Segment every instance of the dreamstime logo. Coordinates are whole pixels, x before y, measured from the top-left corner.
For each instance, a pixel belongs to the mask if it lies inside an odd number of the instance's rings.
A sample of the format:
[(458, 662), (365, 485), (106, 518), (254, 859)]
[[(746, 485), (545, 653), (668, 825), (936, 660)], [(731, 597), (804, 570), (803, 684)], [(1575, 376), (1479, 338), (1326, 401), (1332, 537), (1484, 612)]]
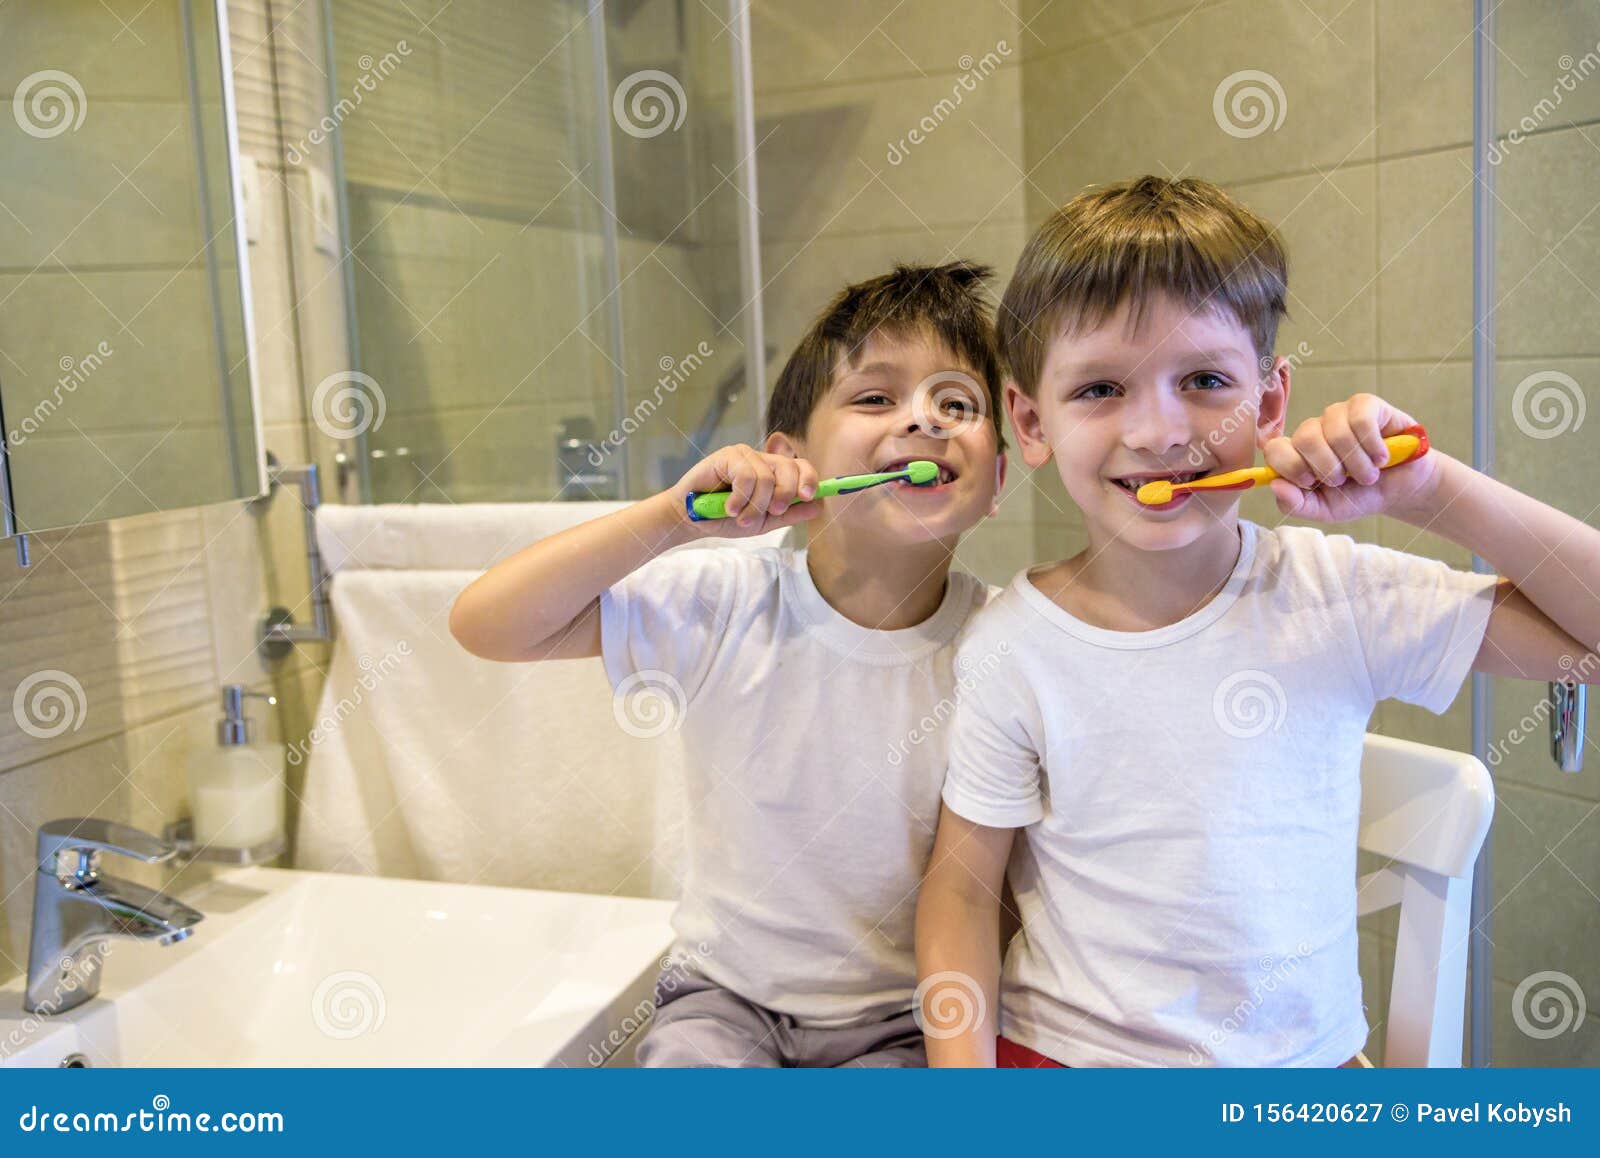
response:
[(1240, 139), (1252, 138), (1270, 130), (1275, 132), (1282, 124), (1287, 114), (1287, 97), (1279, 81), (1269, 73), (1258, 70), (1242, 70), (1229, 75), (1218, 85), (1213, 98), (1213, 113), (1217, 124), (1225, 133)]
[(1261, 956), (1256, 963), (1260, 974), (1252, 980), (1248, 994), (1240, 999), (1219, 1024), (1212, 1028), (1205, 1041), (1191, 1047), (1188, 1057), (1191, 1065), (1202, 1065), (1205, 1060), (1203, 1054), (1215, 1056), (1217, 1050), (1242, 1028), (1267, 1001), (1298, 969), (1301, 962), (1309, 957), (1311, 951), (1307, 942), (1301, 941), (1295, 947), (1294, 951), (1281, 959), (1268, 955)]
[(379, 82), (392, 74), (412, 52), (406, 39), (400, 39), (393, 50), (376, 59), (370, 54), (361, 54), (356, 63), (361, 71), (352, 85), (349, 95), (341, 97), (330, 114), (324, 116), (299, 142), (286, 146), (285, 157), (293, 165), (301, 165), (305, 154), (311, 147), (321, 145), (364, 100), (365, 95), (376, 91)]
[(352, 370), (337, 372), (323, 379), (314, 390), (312, 401), (312, 415), (315, 425), (331, 438), (340, 439), (354, 438), (380, 427), (386, 415), (386, 398), (377, 381), (369, 375)]
[(312, 1014), (317, 1027), (328, 1036), (338, 1039), (351, 1039), (381, 1029), (386, 1013), (386, 1002), (382, 988), (372, 976), (360, 971), (341, 971), (327, 976), (318, 986), (312, 997)]
[(53, 669), (32, 673), (18, 684), (13, 697), (14, 718), (22, 731), (37, 739), (51, 739), (69, 730), (78, 731), (85, 720), (87, 705), (84, 689), (77, 679), (68, 672)]
[(941, 971), (924, 978), (915, 988), (913, 1012), (915, 1022), (927, 1037), (939, 1040), (947, 1040), (971, 1031), (983, 1022), (987, 1010), (985, 994), (976, 979), (960, 971)]
[(0, 1040), (0, 1060), (14, 1056), (35, 1036), (49, 1024), (49, 1020), (71, 1003), (68, 999), (92, 982), (121, 943), (121, 939), (106, 939), (80, 949), (75, 955), (62, 956), (49, 992), (39, 1000), (37, 1010), (25, 1012), (21, 1021), (12, 1023), (5, 1038)]
[(1512, 1013), (1515, 1024), (1528, 1037), (1542, 1040), (1554, 1038), (1566, 1032), (1576, 1032), (1588, 1013), (1582, 986), (1571, 975), (1557, 971), (1541, 971), (1527, 976), (1517, 987), (1512, 996)]
[[(1538, 693), (1538, 701), (1532, 711), (1524, 714), (1509, 730), (1503, 739), (1498, 739), (1489, 745), (1485, 759), (1491, 769), (1497, 768), (1511, 752), (1529, 738), (1548, 735), (1549, 718), (1556, 708), (1548, 688), (1541, 687)], [(1562, 681), (1570, 685), (1594, 683), (1593, 673), (1600, 660), (1595, 651), (1589, 651), (1577, 662), (1569, 655), (1559, 656), (1558, 664), (1567, 674)]]
[(703, 940), (691, 949), (675, 944), (671, 955), (660, 960), (661, 973), (656, 983), (654, 993), (640, 999), (631, 1010), (605, 1036), (601, 1041), (590, 1046), (587, 1058), (590, 1068), (600, 1068), (620, 1048), (635, 1036), (652, 1018), (658, 1003), (663, 1004), (676, 992), (680, 985), (703, 974), (703, 960), (713, 954), (713, 948)]
[(1000, 668), (1000, 657), (1009, 655), (1013, 649), (1009, 641), (1001, 641), (996, 649), (975, 660), (969, 655), (960, 655), (956, 665), (957, 675), (955, 691), (951, 695), (943, 697), (928, 713), (924, 714), (902, 739), (891, 745), (886, 758), (889, 766), (898, 767), (903, 763), (912, 748), (919, 746), (933, 735), (955, 712), (959, 696), (970, 693), (977, 685)]
[(642, 139), (652, 138), (670, 130), (675, 131), (681, 126), (686, 116), (687, 102), (683, 87), (675, 77), (661, 70), (647, 69), (635, 72), (623, 79), (614, 92), (612, 106), (614, 117), (619, 127), (629, 135)]
[(948, 119), (962, 103), (965, 95), (976, 91), (977, 84), (1000, 67), (1001, 59), (1011, 55), (1012, 49), (1005, 39), (996, 42), (996, 48), (976, 60), (969, 54), (963, 54), (957, 62), (961, 72), (948, 97), (942, 97), (928, 114), (924, 115), (906, 136), (889, 144), (885, 159), (892, 166), (899, 166), (913, 149), (928, 139), (936, 129)]
[(31, 136), (42, 139), (52, 138), (77, 129), (83, 124), (87, 110), (87, 100), (83, 87), (75, 77), (63, 71), (50, 69), (33, 73), (23, 79), (14, 93), (13, 110), (15, 119), (24, 132)]
[(1268, 672), (1248, 669), (1231, 674), (1219, 684), (1214, 694), (1212, 707), (1215, 720), (1225, 733), (1237, 739), (1251, 739), (1280, 728), (1286, 717), (1286, 695), (1280, 682)]
[(356, 660), (361, 673), (356, 677), (350, 694), (339, 698), (330, 712), (326, 712), (315, 721), (305, 737), (287, 748), (287, 758), (289, 765), (298, 767), (309, 755), (312, 749), (333, 733), (365, 702), (366, 694), (374, 690), (379, 683), (398, 668), (402, 658), (410, 656), (413, 652), (408, 640), (400, 639), (393, 651), (386, 651), (380, 659), (374, 660), (370, 654), (363, 654)]
[(916, 385), (913, 394), (912, 405), (913, 418), (924, 432), (938, 438), (955, 438), (980, 427), (989, 421), (987, 392), (973, 376), (957, 369), (936, 372)]
[(1575, 92), (1581, 82), (1600, 69), (1600, 43), (1575, 60), (1571, 54), (1564, 54), (1558, 58), (1557, 65), (1562, 70), (1551, 90), (1550, 96), (1542, 97), (1528, 114), (1523, 115), (1506, 133), (1504, 147), (1496, 140), (1489, 141), (1485, 154), (1488, 163), (1497, 166), (1508, 155), (1510, 150), (1539, 129), (1564, 101), (1564, 95)]
[(663, 355), (657, 363), (662, 372), (652, 396), (641, 399), (623, 419), (622, 423), (597, 444), (591, 445), (587, 453), (588, 462), (595, 467), (602, 467), (607, 456), (619, 448), (649, 419), (662, 403), (664, 395), (671, 395), (714, 354), (714, 349), (702, 339), (691, 353), (675, 359), (670, 355)]
[(73, 393), (95, 373), (114, 352), (109, 343), (101, 340), (92, 351), (78, 358), (66, 355), (60, 358), (58, 365), (62, 372), (50, 396), (43, 397), (8, 435), (9, 445), (14, 448), (21, 445), (42, 427), (61, 405), (65, 396)]
[(651, 668), (631, 674), (619, 684), (613, 697), (613, 715), (622, 729), (630, 735), (640, 738), (654, 738), (681, 726), (686, 707), (686, 694), (680, 682), (669, 673)]
[[(1196, 471), (1207, 469), (1211, 458), (1206, 447), (1214, 451), (1240, 430), (1248, 426), (1253, 432), (1259, 416), (1259, 399), (1252, 393), (1241, 399), (1214, 429), (1207, 433), (1201, 444), (1191, 445), (1186, 454), (1188, 465)], [(1292, 370), (1299, 367), (1313, 352), (1313, 348), (1304, 340), (1297, 344), (1295, 352), (1283, 357)], [(1264, 377), (1272, 372), (1277, 363), (1277, 355), (1269, 354), (1258, 358), (1258, 369)]]
[(1571, 376), (1554, 370), (1538, 371), (1524, 378), (1515, 389), (1512, 400), (1513, 417), (1519, 431), (1535, 439), (1546, 440), (1580, 428), (1586, 414), (1586, 401), (1583, 389)]

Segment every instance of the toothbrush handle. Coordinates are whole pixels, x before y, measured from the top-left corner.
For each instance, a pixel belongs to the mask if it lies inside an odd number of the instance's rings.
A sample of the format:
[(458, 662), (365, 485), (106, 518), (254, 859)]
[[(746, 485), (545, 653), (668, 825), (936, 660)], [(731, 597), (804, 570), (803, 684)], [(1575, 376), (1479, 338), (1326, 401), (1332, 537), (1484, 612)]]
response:
[[(1246, 468), (1210, 478), (1173, 486), (1174, 491), (1181, 489), (1241, 490), (1264, 486), (1280, 476), (1270, 466)], [(1382, 440), (1390, 451), (1390, 457), (1380, 469), (1386, 470), (1421, 457), (1427, 453), (1430, 447), (1426, 429), (1418, 423)]]
[(685, 498), (686, 511), (689, 519), (694, 522), (727, 518), (726, 502), (731, 493), (727, 491), (689, 492)]
[[(726, 491), (690, 492), (686, 495), (686, 509), (689, 519), (694, 522), (727, 518), (726, 503), (732, 492)], [(820, 481), (812, 498), (817, 499), (837, 496), (848, 479), (827, 479)]]

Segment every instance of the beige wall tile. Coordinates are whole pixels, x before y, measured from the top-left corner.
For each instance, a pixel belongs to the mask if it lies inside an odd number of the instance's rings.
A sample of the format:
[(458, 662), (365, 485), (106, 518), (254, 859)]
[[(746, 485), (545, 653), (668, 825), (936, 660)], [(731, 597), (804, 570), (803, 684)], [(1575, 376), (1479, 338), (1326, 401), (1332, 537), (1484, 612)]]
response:
[(751, 6), (752, 66), (757, 92), (804, 87), (819, 88), (897, 76), (924, 77), (968, 71), (988, 52), (998, 60), (1020, 61), (1019, 23), (1013, 10), (1002, 4), (939, 0), (901, 5), (892, 0), (825, 0), (802, 7), (771, 1)]
[(16, 130), (0, 136), (0, 163), (7, 175), (9, 213), (0, 213), (0, 244), (7, 270), (26, 272), (43, 263), (63, 263), (75, 268), (103, 264), (156, 264), (171, 268), (191, 262), (200, 252), (202, 234), (190, 109), (183, 103), (132, 102), (98, 101), (77, 130), (43, 140)]
[(1600, 516), (1600, 457), (1595, 454), (1595, 435), (1600, 426), (1600, 359), (1547, 358), (1538, 360), (1502, 359), (1497, 365), (1495, 452), (1496, 476), (1516, 488), (1593, 525)]
[(1600, 350), (1600, 221), (1593, 213), (1593, 191), (1600, 180), (1600, 130), (1590, 128), (1543, 133), (1509, 149), (1496, 171), (1496, 244), (1497, 346), (1500, 357), (1596, 355)]
[[(1491, 834), (1493, 842), (1494, 909), (1489, 933), (1494, 942), (1494, 977), (1513, 985), (1540, 971), (1558, 971), (1592, 987), (1600, 941), (1600, 902), (1600, 840), (1595, 839), (1600, 813), (1588, 800), (1500, 782), (1497, 786), (1496, 816)], [(1541, 1056), (1538, 1050), (1555, 1050), (1561, 1047), (1517, 1041), (1524, 1035), (1512, 1032), (1498, 1037), (1510, 1049), (1526, 1049), (1524, 1056)], [(1553, 1052), (1543, 1052), (1545, 1060), (1512, 1064), (1560, 1064)]]
[[(1448, 146), (1467, 146), (1472, 142), (1474, 9), (1471, 0), (1412, 0), (1406, 4), (1377, 3), (1377, 115), (1379, 156), (1388, 157)], [(1501, 19), (1510, 18), (1511, 9), (1500, 10)], [(1503, 81), (1507, 69), (1502, 58), (1500, 75)]]
[(1600, 118), (1600, 87), (1595, 84), (1595, 73), (1600, 70), (1600, 11), (1583, 0), (1546, 0), (1539, 4), (1497, 9), (1494, 35), (1498, 50), (1496, 85), (1497, 131), (1503, 136), (1514, 130), (1537, 132)]
[[(1008, 66), (984, 78), (955, 105), (949, 76), (938, 76), (768, 94), (757, 99), (758, 170), (762, 204), (761, 235), (763, 243), (829, 233), (938, 228), (956, 223), (1020, 217), (1023, 180), (1015, 168), (1022, 155), (1019, 69)], [(933, 126), (919, 145), (909, 138), (925, 116)]]
[(1363, 163), (1315, 175), (1241, 184), (1232, 190), (1280, 231), (1290, 258), (1289, 319), (1279, 328), (1278, 353), (1315, 362), (1371, 362), (1376, 358), (1377, 304), (1377, 236), (1376, 171)]
[[(1494, 982), (1493, 1011), (1493, 1064), (1498, 1067), (1600, 1067), (1600, 1017), (1591, 1016), (1585, 1021), (1553, 1037), (1543, 1036), (1549, 1029), (1561, 1023), (1559, 1013), (1553, 1022), (1525, 1014), (1523, 1023), (1540, 1035), (1532, 1036), (1519, 1025), (1514, 1012), (1517, 1007), (1517, 983)], [(1537, 981), (1524, 993), (1522, 1009), (1541, 990)], [(1560, 1007), (1555, 1002), (1555, 989), (1544, 1000), (1552, 1002), (1542, 1016), (1547, 1017)], [(1568, 1001), (1573, 1001), (1572, 990), (1567, 986)], [(1593, 1010), (1593, 1002), (1586, 1007)]]
[[(1063, 201), (1090, 183), (1108, 182), (1145, 173), (1194, 175), (1230, 183), (1372, 159), (1375, 154), (1373, 91), (1373, 18), (1370, 4), (1310, 5), (1288, 2), (1206, 7), (1027, 64), (1024, 70), (1025, 151), (1044, 199)], [(1253, 87), (1266, 98), (1229, 113), (1233, 97)], [(1235, 76), (1248, 70), (1268, 73), (1282, 92), (1281, 100), (1269, 83)], [(1213, 106), (1220, 89), (1225, 112), (1219, 121)], [(1270, 121), (1278, 127), (1255, 132)]]
[(169, 0), (146, 4), (123, 0), (54, 0), (48, 5), (17, 5), (0, 14), (0, 39), (6, 46), (5, 60), (0, 63), (0, 87), (11, 95), (27, 77), (45, 68), (66, 71), (75, 78), (91, 102), (125, 100), (181, 101), (186, 99), (184, 40), (179, 5)]
[(1472, 321), (1472, 176), (1468, 149), (1449, 149), (1441, 152), (1383, 161), (1377, 165), (1379, 264), (1378, 284), (1379, 355), (1382, 360), (1470, 358)]
[(1024, 29), (1019, 35), (1025, 57), (1032, 59), (1106, 39), (1127, 32), (1140, 25), (1175, 20), (1218, 0), (1079, 0), (1075, 3), (1064, 3), (1059, 0), (1028, 0), (1018, 8)]

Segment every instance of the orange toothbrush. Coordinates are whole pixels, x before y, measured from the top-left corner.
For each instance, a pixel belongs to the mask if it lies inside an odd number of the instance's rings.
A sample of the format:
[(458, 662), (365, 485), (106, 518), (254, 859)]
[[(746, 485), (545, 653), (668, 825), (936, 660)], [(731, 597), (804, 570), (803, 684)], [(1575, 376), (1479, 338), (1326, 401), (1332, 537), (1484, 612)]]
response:
[[(1259, 466), (1199, 478), (1182, 483), (1175, 483), (1165, 480), (1153, 480), (1141, 486), (1136, 493), (1137, 501), (1147, 505), (1158, 505), (1170, 501), (1177, 492), (1192, 490), (1216, 490), (1221, 491), (1246, 490), (1266, 485), (1280, 476), (1271, 467)], [(1389, 451), (1389, 460), (1379, 469), (1387, 469), (1418, 458), (1427, 453), (1429, 444), (1426, 430), (1419, 423), (1383, 440)]]

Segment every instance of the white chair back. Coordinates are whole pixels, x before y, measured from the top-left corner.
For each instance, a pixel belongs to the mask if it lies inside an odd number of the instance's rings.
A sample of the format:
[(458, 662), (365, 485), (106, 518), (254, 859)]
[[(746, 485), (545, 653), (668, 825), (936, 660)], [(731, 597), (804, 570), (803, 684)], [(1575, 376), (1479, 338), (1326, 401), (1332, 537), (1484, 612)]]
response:
[(1362, 759), (1359, 847), (1393, 862), (1358, 880), (1358, 914), (1363, 915), (1398, 904), (1400, 910), (1384, 1050), (1385, 1067), (1456, 1067), (1461, 1065), (1472, 880), (1475, 862), (1490, 825), (1495, 795), (1488, 769), (1472, 755), (1368, 733)]

